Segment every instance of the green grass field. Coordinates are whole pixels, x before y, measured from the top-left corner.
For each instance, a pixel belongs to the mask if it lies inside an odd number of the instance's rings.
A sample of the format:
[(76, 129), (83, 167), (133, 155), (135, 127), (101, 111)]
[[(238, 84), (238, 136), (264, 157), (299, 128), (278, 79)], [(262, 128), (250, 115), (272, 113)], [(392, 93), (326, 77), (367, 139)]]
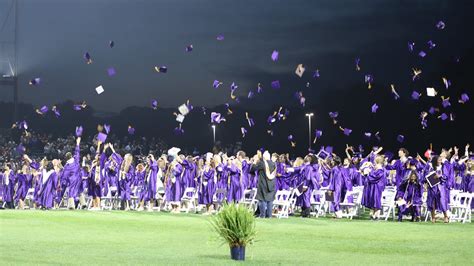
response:
[[(213, 233), (205, 216), (161, 213), (66, 211), (12, 211), (2, 210), (0, 214), (0, 265), (19, 264), (156, 264), (215, 264), (232, 264), (227, 246), (222, 246)], [(449, 224), (378, 222), (363, 220), (346, 220), (289, 218), (285, 220), (257, 220), (258, 242), (247, 248), (246, 264), (283, 264), (287, 265), (306, 264), (440, 264), (473, 265), (474, 226), (470, 224)]]

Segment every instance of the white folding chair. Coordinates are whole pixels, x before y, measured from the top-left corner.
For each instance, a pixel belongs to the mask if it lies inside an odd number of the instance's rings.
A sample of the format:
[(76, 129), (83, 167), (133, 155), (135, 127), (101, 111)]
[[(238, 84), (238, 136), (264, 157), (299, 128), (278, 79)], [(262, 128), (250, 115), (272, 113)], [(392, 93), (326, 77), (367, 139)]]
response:
[(33, 204), (34, 196), (35, 189), (33, 188), (29, 188), (25, 197), (25, 201), (24, 199), (25, 205), (25, 209), (29, 209), (33, 208)]
[(218, 212), (226, 201), (227, 193), (227, 189), (223, 188), (218, 188), (213, 196), (213, 203), (215, 207), (215, 211)]
[(292, 191), (286, 190), (280, 190), (276, 192), (275, 199), (273, 202), (273, 209), (277, 211), (274, 215), (278, 218), (288, 218), (289, 216), (289, 209), (291, 204), (290, 199), (290, 197), (292, 193)]
[(461, 192), (456, 194), (456, 195), (453, 199), (450, 204), (450, 208), (451, 212), (449, 218), (449, 222), (453, 222), (458, 221), (464, 223), (469, 222), (470, 224), (471, 220), (471, 204), (473, 196), (473, 193), (465, 193)]
[(313, 190), (310, 200), (311, 207), (312, 211), (310, 213), (311, 215), (316, 217), (317, 219), (320, 215), (324, 216), (326, 214), (325, 203), (326, 203), (325, 196), (325, 191), (321, 190)]
[(257, 189), (255, 188), (251, 189), (248, 189), (244, 190), (244, 192), (242, 200), (239, 203), (247, 207), (249, 210), (256, 211), (258, 201), (256, 199)]
[(181, 205), (186, 207), (182, 208), (181, 207), (181, 211), (186, 211), (184, 212), (189, 213), (189, 210), (192, 209), (195, 211), (196, 211), (197, 204), (197, 200), (198, 194), (196, 188), (192, 187), (187, 187), (189, 188), (186, 188), (181, 199)]
[[(349, 191), (346, 193), (344, 201), (340, 204), (340, 209), (342, 212), (341, 217), (348, 218), (352, 221), (353, 217), (358, 215), (358, 211), (361, 205), (362, 197), (363, 192), (361, 190), (357, 189), (358, 190)], [(348, 197), (349, 197), (352, 196), (353, 202), (351, 203), (347, 201)]]
[[(115, 200), (118, 195), (118, 191), (116, 186), (110, 186), (108, 190), (108, 192), (106, 196), (101, 197), (101, 204), (102, 210), (111, 210), (114, 208), (114, 204)], [(115, 195), (115, 196), (112, 195), (114, 191)]]
[(68, 207), (68, 195), (69, 189), (70, 188), (66, 187), (65, 191), (61, 200), (58, 206), (59, 209), (67, 209)]
[(384, 220), (387, 221), (391, 213), (392, 215), (392, 219), (395, 220), (395, 205), (396, 189), (394, 190), (389, 188), (387, 191), (387, 189), (383, 191), (381, 197), (382, 197), (381, 202), (381, 215)]

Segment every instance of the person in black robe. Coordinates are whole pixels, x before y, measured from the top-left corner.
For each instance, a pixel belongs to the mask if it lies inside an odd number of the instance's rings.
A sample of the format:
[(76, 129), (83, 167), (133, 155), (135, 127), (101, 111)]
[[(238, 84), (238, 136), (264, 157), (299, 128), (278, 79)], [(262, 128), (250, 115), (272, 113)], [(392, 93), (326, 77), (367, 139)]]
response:
[(257, 171), (258, 176), (257, 193), (256, 197), (259, 202), (259, 218), (271, 218), (273, 205), (273, 201), (275, 197), (276, 191), (276, 184), (275, 177), (276, 167), (274, 162), (270, 160), (270, 155), (267, 150), (263, 155), (259, 150), (253, 159), (253, 163), (251, 168), (251, 172)]

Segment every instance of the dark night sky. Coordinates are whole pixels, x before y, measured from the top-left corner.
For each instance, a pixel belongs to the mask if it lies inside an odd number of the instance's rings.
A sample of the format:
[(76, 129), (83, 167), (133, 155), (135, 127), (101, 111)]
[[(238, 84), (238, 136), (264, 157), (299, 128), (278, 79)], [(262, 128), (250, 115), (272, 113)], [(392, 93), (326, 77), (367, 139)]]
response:
[[(474, 44), (472, 15), (474, 1), (410, 0), (290, 1), (142, 0), (19, 0), (18, 49), (21, 101), (38, 106), (45, 104), (49, 105), (69, 99), (77, 101), (85, 100), (97, 110), (117, 112), (128, 106), (149, 106), (150, 100), (156, 98), (162, 107), (175, 107), (189, 99), (196, 106), (214, 106), (229, 102), (229, 85), (233, 80), (239, 85), (238, 94), (245, 97), (250, 89), (255, 89), (258, 82), (263, 84), (265, 92), (251, 101), (243, 101), (242, 108), (269, 110), (279, 105), (302, 109), (293, 97), (294, 91), (303, 91), (308, 102), (303, 111), (316, 111), (316, 116), (327, 117), (327, 112), (344, 105), (350, 110), (363, 109), (368, 116), (371, 103), (378, 101), (382, 111), (386, 104), (393, 105), (389, 89), (390, 84), (395, 84), (402, 97), (398, 103), (399, 108), (413, 107), (410, 96), (412, 90), (424, 91), (427, 85), (442, 89), (441, 77), (446, 73), (453, 73), (459, 80), (452, 80), (457, 93), (452, 95), (453, 103), (457, 102), (460, 92), (472, 92), (473, 82), (468, 79), (473, 69), (473, 50)], [(367, 97), (371, 97), (364, 83), (364, 74), (373, 74), (375, 78), (374, 90), (387, 92), (366, 105)], [(423, 59), (408, 52), (407, 41), (416, 41), (416, 51), (422, 49), (430, 53)], [(412, 83), (411, 78), (411, 67), (422, 68), (425, 79)], [(0, 23), (5, 16), (11, 0), (0, 0)], [(298, 63), (305, 64), (307, 73), (301, 79), (293, 73)], [(35, 87), (27, 86), (28, 80), (34, 77), (42, 77), (42, 85)], [(5, 89), (0, 91), (0, 101), (10, 101), (12, 92)], [(86, 66), (82, 57), (85, 51), (89, 51), (95, 63)], [(157, 65), (168, 65), (168, 74), (157, 74), (153, 68)], [(270, 81), (279, 79), (283, 87), (278, 91), (270, 89)], [(280, 52), (280, 60), (272, 63), (270, 56), (274, 48)], [(355, 57), (360, 57), (362, 70), (357, 73), (354, 63)], [(438, 46), (429, 52), (426, 42), (431, 38)], [(442, 32), (434, 27), (440, 19), (447, 24)], [(214, 78), (225, 83), (218, 89), (211, 88)], [(94, 88), (102, 84), (106, 91), (101, 96), (95, 93)], [(109, 78), (106, 71), (108, 67), (115, 67), (117, 75)], [(316, 80), (311, 77), (316, 67), (321, 73), (321, 78)], [(195, 50), (189, 54), (183, 51), (188, 44), (193, 44)], [(1, 36), (2, 40), (8, 37), (8, 24)], [(215, 41), (218, 34), (225, 35), (225, 41)], [(417, 121), (420, 110), (414, 108), (413, 117)], [(453, 66), (456, 57), (461, 57), (460, 66)], [(115, 48), (108, 48), (109, 39), (115, 42)], [(304, 87), (307, 82), (312, 83), (310, 88)], [(336, 101), (339, 94), (345, 96)]]

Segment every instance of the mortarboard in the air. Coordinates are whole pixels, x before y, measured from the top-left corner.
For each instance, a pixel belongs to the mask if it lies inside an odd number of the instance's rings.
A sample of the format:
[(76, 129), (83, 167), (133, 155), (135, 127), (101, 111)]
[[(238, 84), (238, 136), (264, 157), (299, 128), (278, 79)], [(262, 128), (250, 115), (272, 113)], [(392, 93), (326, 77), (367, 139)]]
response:
[(305, 69), (303, 65), (304, 64), (299, 64), (296, 69), (295, 72), (295, 74), (301, 78), (305, 71)]
[(442, 77), (443, 84), (444, 84), (446, 89), (448, 89), (451, 85), (451, 81), (444, 77)]
[(391, 91), (394, 96), (394, 99), (397, 100), (401, 97), (400, 96), (397, 91), (396, 92), (395, 85), (393, 84), (389, 85), (391, 86)]
[(214, 80), (213, 85), (214, 88), (218, 88), (219, 86), (223, 84), (223, 83), (217, 80)]
[(416, 42), (408, 42), (408, 48), (409, 52), (413, 52), (414, 51), (415, 43)]
[(274, 61), (277, 61), (279, 57), (279, 52), (276, 50), (274, 50), (271, 55), (271, 59)]
[(167, 73), (167, 67), (165, 66), (155, 66), (155, 71), (156, 71), (160, 73)]
[(417, 78), (418, 80), (420, 76), (422, 72), (422, 70), (420, 69), (412, 68), (413, 74), (412, 79), (414, 82)]
[(371, 112), (374, 113), (376, 113), (379, 107), (376, 103), (374, 103), (371, 108)]
[(241, 131), (243, 139), (246, 135), (247, 131), (248, 130), (244, 128), (246, 127), (241, 127)]
[(46, 106), (42, 106), (40, 109), (36, 109), (36, 112), (41, 115), (42, 115), (46, 114), (49, 110), (50, 109)]
[(369, 74), (366, 74), (364, 78), (365, 83), (368, 84), (368, 89), (371, 89), (372, 88), (372, 84), (374, 80), (373, 75)]
[(271, 82), (271, 87), (274, 89), (278, 89), (280, 88), (280, 84), (279, 80), (276, 80)]
[(41, 81), (41, 80), (40, 78), (33, 78), (35, 79), (31, 79), (29, 82), (29, 85), (34, 85), (32, 86), (39, 85)]
[(183, 115), (184, 115), (184, 116), (188, 114), (190, 110), (189, 109), (187, 105), (186, 104), (182, 104), (182, 105), (178, 107), (178, 111)]
[(445, 28), (445, 23), (443, 21), (439, 21), (438, 23), (437, 21), (436, 27), (437, 29), (442, 30)]
[(111, 126), (107, 124), (104, 124), (103, 127), (107, 135), (108, 133), (109, 135), (110, 131)]
[(223, 41), (224, 39), (224, 35), (222, 34), (218, 34), (220, 35), (217, 35), (216, 39), (219, 41)]
[(418, 54), (419, 56), (423, 58), (427, 55), (426, 52), (422, 51), (421, 50)]
[(128, 131), (127, 129), (129, 135), (134, 135), (135, 131), (135, 127), (134, 129), (133, 127), (129, 125), (128, 127)]
[(216, 123), (218, 124), (223, 121), (226, 121), (225, 118), (223, 118), (221, 114), (216, 112), (211, 112), (211, 116), (210, 114), (211, 119), (211, 123)]
[(397, 136), (397, 141), (401, 143), (403, 143), (405, 138), (404, 136), (400, 134), (400, 135)]
[(92, 63), (92, 59), (89, 53), (90, 52), (88, 52), (84, 53), (84, 56), (83, 56), (87, 64), (91, 64)]
[(109, 47), (112, 48), (113, 48), (115, 44), (113, 40), (110, 40), (109, 43)]
[(325, 149), (321, 149), (316, 155), (317, 158), (324, 160), (330, 156), (330, 152), (329, 154)]
[(57, 107), (55, 106), (53, 106), (51, 110), (52, 110), (56, 117), (59, 118), (61, 115)]
[(413, 91), (411, 95), (411, 98), (414, 100), (418, 100), (420, 98), (421, 94), (417, 91)]
[(151, 103), (151, 105), (152, 109), (156, 110), (158, 106), (158, 101), (155, 99), (153, 99)]
[(81, 137), (83, 132), (83, 130), (82, 126), (77, 126), (75, 131), (75, 135), (78, 137)]
[(105, 91), (102, 85), (101, 85), (97, 87), (96, 86), (95, 91), (98, 92), (96, 93), (100, 95), (101, 94)]
[(431, 97), (435, 97), (437, 95), (437, 91), (432, 87), (428, 87), (426, 88), (427, 94), (427, 96)]
[(444, 120), (448, 119), (448, 115), (445, 113), (443, 113), (439, 116), (437, 117), (439, 118), (444, 121)]
[(356, 71), (360, 71), (361, 67), (360, 69), (360, 58), (356, 58), (355, 61), (355, 63)]
[(436, 47), (436, 44), (431, 40), (430, 39), (427, 43), (429, 49), (432, 49)]
[(462, 95), (461, 93), (461, 96), (458, 102), (462, 104), (463, 104), (469, 101), (469, 97), (467, 93), (463, 93)]
[(184, 128), (183, 130), (182, 125), (180, 122), (179, 126), (174, 129), (174, 133), (177, 135), (183, 135), (184, 133)]
[(315, 137), (313, 143), (316, 143), (317, 139), (321, 137), (323, 133), (322, 130), (316, 129), (315, 132)]
[(370, 132), (366, 132), (365, 131), (364, 136), (370, 139), (372, 135), (372, 133)]
[(115, 69), (112, 67), (111, 67), (107, 69), (107, 72), (109, 76), (114, 76), (116, 73)]
[(450, 105), (451, 107), (451, 104), (449, 100), (449, 97), (445, 98), (443, 97), (445, 96), (441, 96), (442, 102), (442, 106), (445, 108), (449, 107)]
[(187, 46), (186, 45), (185, 51), (187, 52), (191, 52), (193, 49), (193, 45), (191, 44)]

